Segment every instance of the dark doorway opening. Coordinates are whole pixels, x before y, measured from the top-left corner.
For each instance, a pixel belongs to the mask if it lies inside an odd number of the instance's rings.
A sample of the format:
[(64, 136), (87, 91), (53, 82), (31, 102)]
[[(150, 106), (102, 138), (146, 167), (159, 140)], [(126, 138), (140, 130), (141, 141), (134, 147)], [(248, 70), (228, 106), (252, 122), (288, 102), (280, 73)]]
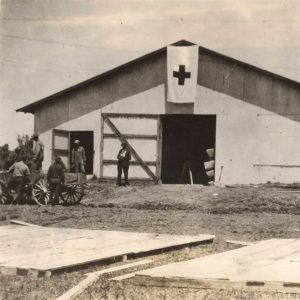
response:
[(205, 170), (204, 162), (209, 161), (209, 158), (206, 151), (208, 149), (215, 148), (216, 115), (161, 115), (162, 127), (162, 162), (161, 177), (162, 183), (175, 184), (181, 183), (183, 184), (190, 183), (190, 178), (189, 169), (191, 170), (194, 184), (207, 184), (210, 180)]
[(94, 132), (92, 131), (70, 131), (70, 157), (71, 167), (73, 164), (72, 160), (71, 162), (72, 157), (71, 152), (72, 154), (72, 150), (74, 147), (74, 143), (75, 139), (80, 141), (80, 145), (84, 147), (86, 156), (86, 164), (85, 168), (86, 174), (93, 174), (93, 169), (94, 149)]

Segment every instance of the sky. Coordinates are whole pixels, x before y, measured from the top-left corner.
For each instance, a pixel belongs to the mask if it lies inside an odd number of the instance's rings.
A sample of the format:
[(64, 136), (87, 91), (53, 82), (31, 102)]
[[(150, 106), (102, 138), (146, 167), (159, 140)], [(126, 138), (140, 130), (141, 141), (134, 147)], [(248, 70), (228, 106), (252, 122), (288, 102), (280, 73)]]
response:
[(6, 143), (15, 148), (17, 134), (33, 134), (33, 118), (32, 114), (16, 113), (16, 109), (80, 82), (133, 59), (179, 40), (185, 39), (200, 45), (300, 82), (300, 0), (163, 0), (2, 0), (0, 15), (0, 64), (0, 146)]

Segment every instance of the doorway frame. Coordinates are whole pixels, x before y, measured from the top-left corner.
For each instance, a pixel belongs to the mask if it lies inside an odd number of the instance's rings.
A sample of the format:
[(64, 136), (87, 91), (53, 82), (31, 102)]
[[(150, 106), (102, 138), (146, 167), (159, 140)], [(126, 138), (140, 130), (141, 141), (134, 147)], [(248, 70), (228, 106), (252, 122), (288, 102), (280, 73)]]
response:
[[(216, 161), (217, 141), (217, 119), (218, 115), (216, 114), (160, 114), (159, 117), (159, 127), (160, 133), (159, 131), (158, 136), (160, 136), (160, 143), (159, 148), (160, 146), (159, 153), (160, 153), (159, 158), (160, 161), (158, 163), (159, 167), (160, 168), (156, 170), (159, 170), (159, 183), (162, 184), (163, 184), (161, 179), (162, 165), (162, 141), (163, 137), (162, 132), (162, 117), (167, 115), (170, 116), (174, 115), (174, 116), (178, 115), (185, 116), (197, 116), (199, 117), (204, 116), (208, 116), (215, 117), (215, 125), (214, 144), (214, 159), (213, 157), (214, 163), (214, 179), (212, 180), (215, 184), (216, 180)], [(178, 182), (178, 185), (182, 185), (184, 184), (179, 184)]]
[[(93, 143), (92, 156), (93, 161), (92, 166), (92, 173), (87, 174), (88, 176), (93, 175), (95, 170), (94, 169), (95, 161), (94, 163), (95, 147), (95, 131), (93, 130), (73, 130), (59, 129), (56, 128), (52, 129), (52, 144), (51, 153), (52, 163), (57, 155), (62, 155), (66, 156), (67, 153), (68, 157), (68, 161), (67, 168), (69, 171), (71, 168), (71, 159), (72, 155), (71, 146), (71, 133), (74, 132), (92, 132)], [(56, 148), (55, 143), (55, 137), (57, 136), (68, 137), (68, 149), (62, 149)]]

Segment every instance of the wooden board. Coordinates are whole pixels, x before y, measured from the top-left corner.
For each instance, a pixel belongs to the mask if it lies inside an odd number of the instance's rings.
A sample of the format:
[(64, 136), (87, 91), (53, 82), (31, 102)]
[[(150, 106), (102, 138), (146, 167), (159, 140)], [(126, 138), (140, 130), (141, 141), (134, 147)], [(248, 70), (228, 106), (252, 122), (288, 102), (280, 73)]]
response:
[(213, 255), (203, 257), (182, 262), (174, 263), (138, 272), (137, 276), (140, 283), (144, 276), (150, 285), (150, 278), (154, 279), (153, 282), (174, 285), (174, 281), (181, 284), (188, 281), (194, 285), (198, 283), (209, 285), (230, 286), (238, 285), (251, 286), (270, 286), (270, 283), (277, 286), (297, 288), (300, 293), (300, 266), (296, 259), (300, 254), (300, 239), (271, 239), (237, 249)]
[[(101, 271), (91, 272), (84, 275), (88, 276), (82, 281), (78, 284), (56, 299), (57, 300), (69, 300), (74, 299), (90, 286), (96, 282), (102, 274), (103, 275), (112, 274), (119, 271), (127, 271), (133, 268), (138, 267), (152, 263), (152, 260), (142, 260), (144, 261), (140, 261), (132, 263), (127, 263), (127, 264), (102, 270)], [(123, 280), (118, 277), (114, 280), (118, 281)], [(126, 273), (123, 277), (128, 276)]]
[(211, 243), (215, 237), (211, 235), (185, 236), (158, 234), (93, 230), (77, 229), (36, 227), (9, 225), (7, 226), (0, 226), (0, 269), (13, 269), (38, 270), (43, 272), (64, 269), (85, 264), (120, 258), (121, 259), (125, 256), (130, 259), (157, 251), (166, 250), (204, 243)]

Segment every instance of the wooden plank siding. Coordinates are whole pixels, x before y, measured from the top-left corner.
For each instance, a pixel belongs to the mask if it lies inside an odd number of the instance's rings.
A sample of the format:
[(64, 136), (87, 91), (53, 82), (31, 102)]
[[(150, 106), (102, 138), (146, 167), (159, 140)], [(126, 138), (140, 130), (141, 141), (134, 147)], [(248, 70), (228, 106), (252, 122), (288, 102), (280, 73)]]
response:
[(199, 47), (198, 85), (208, 88), (267, 110), (275, 114), (284, 116), (293, 120), (300, 121), (300, 84), (293, 81), (260, 69), (255, 67), (221, 55), (218, 55), (212, 51)]

